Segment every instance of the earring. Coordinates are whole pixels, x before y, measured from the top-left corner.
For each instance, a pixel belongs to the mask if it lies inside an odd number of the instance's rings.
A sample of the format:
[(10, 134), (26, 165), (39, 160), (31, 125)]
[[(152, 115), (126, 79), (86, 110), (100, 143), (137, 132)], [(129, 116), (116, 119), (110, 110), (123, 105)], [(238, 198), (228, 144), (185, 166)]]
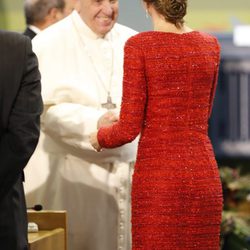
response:
[(149, 13), (147, 8), (146, 10), (146, 17), (148, 20), (149, 17)]

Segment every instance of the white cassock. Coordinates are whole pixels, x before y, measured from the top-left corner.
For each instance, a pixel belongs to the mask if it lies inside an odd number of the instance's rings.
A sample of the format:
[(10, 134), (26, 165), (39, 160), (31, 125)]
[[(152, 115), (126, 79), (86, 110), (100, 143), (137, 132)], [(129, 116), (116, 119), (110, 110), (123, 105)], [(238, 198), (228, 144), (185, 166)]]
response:
[(98, 38), (83, 22), (75, 10), (71, 15), (42, 32), (33, 39), (33, 49), (37, 56), (42, 77), (42, 92), (44, 104), (44, 110), (41, 127), (42, 131), (38, 147), (25, 170), (26, 179), (25, 188), (28, 207), (38, 203), (43, 205), (45, 209), (67, 210), (68, 222), (68, 233), (69, 250), (130, 250), (130, 190), (132, 167), (132, 163), (135, 159), (137, 146), (135, 142), (116, 149), (106, 150), (100, 153), (95, 152), (89, 143), (89, 134), (96, 130), (97, 119), (107, 111), (101, 104), (106, 103), (109, 91), (113, 102), (120, 108), (122, 89), (123, 63), (123, 48), (126, 40), (137, 32), (118, 24), (103, 38)]

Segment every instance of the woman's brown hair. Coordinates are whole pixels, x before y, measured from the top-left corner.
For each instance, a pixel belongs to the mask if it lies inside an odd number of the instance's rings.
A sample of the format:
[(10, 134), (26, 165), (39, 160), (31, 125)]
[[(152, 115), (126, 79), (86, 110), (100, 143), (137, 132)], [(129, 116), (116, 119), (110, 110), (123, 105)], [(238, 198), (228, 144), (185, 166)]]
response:
[(162, 15), (165, 19), (165, 20), (174, 24), (175, 24), (176, 27), (179, 28), (183, 25), (184, 21), (184, 19), (183, 19), (186, 14), (187, 6), (187, 0), (142, 0), (147, 4), (151, 4), (155, 7), (156, 11)]

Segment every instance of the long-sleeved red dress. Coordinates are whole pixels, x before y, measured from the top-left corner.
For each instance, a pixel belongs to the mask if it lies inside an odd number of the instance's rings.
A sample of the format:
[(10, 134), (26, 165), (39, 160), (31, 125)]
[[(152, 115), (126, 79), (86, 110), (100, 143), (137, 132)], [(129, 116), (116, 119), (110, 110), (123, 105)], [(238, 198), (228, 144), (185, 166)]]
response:
[(180, 34), (152, 31), (138, 34), (128, 40), (125, 46), (123, 92), (123, 96), (119, 121), (111, 126), (101, 128), (98, 132), (98, 141), (103, 148), (112, 148), (130, 142), (140, 133), (140, 138), (132, 185), (132, 250), (218, 250), (222, 207), (222, 190), (219, 174), (212, 147), (207, 134), (209, 119), (217, 81), (220, 49), (216, 38), (207, 34), (196, 31)]

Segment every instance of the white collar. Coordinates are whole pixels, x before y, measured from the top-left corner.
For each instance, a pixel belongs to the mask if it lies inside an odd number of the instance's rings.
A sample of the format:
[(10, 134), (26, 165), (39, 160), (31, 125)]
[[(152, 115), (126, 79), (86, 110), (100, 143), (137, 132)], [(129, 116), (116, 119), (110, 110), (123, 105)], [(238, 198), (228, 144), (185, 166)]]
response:
[(33, 25), (28, 25), (28, 28), (37, 34), (41, 32), (41, 30), (37, 27)]

